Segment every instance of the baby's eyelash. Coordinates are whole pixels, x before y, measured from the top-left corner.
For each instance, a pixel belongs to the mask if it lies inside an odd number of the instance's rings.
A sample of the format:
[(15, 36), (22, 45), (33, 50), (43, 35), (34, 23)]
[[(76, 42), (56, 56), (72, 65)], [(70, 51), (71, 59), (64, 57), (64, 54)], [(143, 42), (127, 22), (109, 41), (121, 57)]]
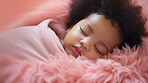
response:
[(98, 53), (99, 53), (104, 56), (104, 54), (99, 51), (96, 46), (95, 44), (94, 46)]
[(88, 35), (83, 31), (81, 27), (80, 28), (81, 32), (86, 36)]

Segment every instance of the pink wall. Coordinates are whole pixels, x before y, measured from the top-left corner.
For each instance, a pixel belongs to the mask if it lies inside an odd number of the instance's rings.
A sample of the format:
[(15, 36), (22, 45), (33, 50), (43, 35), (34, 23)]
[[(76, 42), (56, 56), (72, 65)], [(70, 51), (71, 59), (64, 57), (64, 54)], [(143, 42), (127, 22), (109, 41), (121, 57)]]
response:
[(35, 6), (39, 5), (43, 2), (48, 1), (46, 0), (0, 0), (0, 28), (2, 28), (6, 26), (7, 25), (11, 24), (12, 22), (23, 14), (32, 10), (36, 7)]

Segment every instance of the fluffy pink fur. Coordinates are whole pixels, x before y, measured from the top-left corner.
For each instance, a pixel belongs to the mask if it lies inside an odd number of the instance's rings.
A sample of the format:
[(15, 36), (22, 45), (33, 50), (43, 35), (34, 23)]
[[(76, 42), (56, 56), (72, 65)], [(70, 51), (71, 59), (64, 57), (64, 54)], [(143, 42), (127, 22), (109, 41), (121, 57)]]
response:
[[(106, 57), (103, 57), (106, 59), (99, 59), (95, 62), (93, 62), (84, 58), (85, 57), (80, 57), (76, 59), (73, 57), (63, 56), (59, 56), (51, 57), (49, 61), (45, 62), (43, 62), (36, 60), (32, 60), (24, 62), (19, 62), (11, 63), (15, 66), (19, 65), (26, 66), (26, 68), (24, 69), (16, 69), (19, 71), (26, 71), (26, 73), (20, 74), (21, 75), (28, 76), (28, 78), (32, 79), (31, 83), (32, 82), (37, 83), (47, 82), (58, 83), (106, 83), (148, 83), (148, 38), (143, 38), (143, 46), (138, 48), (139, 49), (130, 49), (128, 46), (122, 51), (118, 49), (114, 49), (114, 53), (108, 55), (110, 56)], [(39, 22), (49, 18), (59, 19), (60, 21), (65, 23), (68, 16), (67, 14), (68, 12), (69, 6), (68, 8), (69, 1), (67, 0), (62, 0), (60, 1), (56, 0), (52, 0), (55, 1), (50, 3), (50, 1), (40, 6), (34, 11), (31, 12), (26, 15), (18, 22), (17, 23), (12, 25), (11, 27), (18, 26), (31, 25), (38, 24)], [(138, 0), (138, 3), (144, 7), (143, 14), (144, 16), (148, 16), (148, 5), (147, 7), (148, 1), (146, 0)], [(29, 80), (23, 80), (24, 83), (28, 83)], [(61, 7), (65, 8), (62, 10), (57, 8)], [(22, 77), (15, 80), (22, 79), (23, 79), (23, 76), (20, 76)], [(27, 70), (29, 72), (31, 71), (32, 73), (27, 73)], [(148, 24), (146, 24), (147, 29), (148, 28)]]
[[(0, 62), (1, 60), (0, 66), (4, 68), (0, 68), (1, 69), (5, 69), (5, 71), (1, 72), (0, 73), (0, 82), (5, 83), (13, 83), (11, 82), (18, 83), (148, 83), (148, 64), (147, 66), (148, 58), (147, 52), (148, 46), (148, 39), (145, 39), (144, 44), (145, 46), (142, 48), (138, 48), (138, 50), (136, 50), (132, 51), (129, 47), (123, 49), (125, 50), (123, 51), (116, 49), (115, 49), (114, 53), (109, 55), (108, 58), (104, 59), (98, 59), (96, 62), (94, 61), (87, 60), (85, 57), (81, 56), (76, 59), (74, 57), (65, 55), (57, 56), (49, 56), (48, 60), (40, 60), (36, 58), (29, 58), (25, 60), (18, 60), (14, 57), (9, 56), (0, 56)], [(5, 76), (7, 77), (3, 77), (3, 75)], [(5, 80), (2, 79), (5, 78)], [(6, 66), (1, 66), (4, 65)]]

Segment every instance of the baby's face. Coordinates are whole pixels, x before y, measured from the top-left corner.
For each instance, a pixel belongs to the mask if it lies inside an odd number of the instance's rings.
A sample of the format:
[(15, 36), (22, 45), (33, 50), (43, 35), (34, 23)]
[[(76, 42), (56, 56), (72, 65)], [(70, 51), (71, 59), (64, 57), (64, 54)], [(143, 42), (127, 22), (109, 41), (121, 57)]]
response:
[(119, 34), (119, 32), (116, 28), (112, 26), (111, 20), (107, 19), (102, 15), (99, 15), (95, 13), (92, 14), (86, 18), (80, 21), (70, 29), (64, 39), (64, 46), (67, 53), (73, 55), (75, 57), (77, 57), (81, 55), (85, 56), (90, 59), (95, 59), (100, 58), (112, 51), (112, 49), (121, 43), (121, 38)]

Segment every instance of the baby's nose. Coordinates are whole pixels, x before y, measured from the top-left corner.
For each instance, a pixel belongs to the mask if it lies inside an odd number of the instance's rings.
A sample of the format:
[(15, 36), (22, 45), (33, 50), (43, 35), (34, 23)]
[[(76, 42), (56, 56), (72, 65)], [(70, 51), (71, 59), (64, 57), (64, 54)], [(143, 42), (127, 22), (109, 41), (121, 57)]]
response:
[(88, 37), (83, 38), (81, 41), (80, 39), (80, 44), (83, 45), (81, 46), (85, 48), (85, 50), (89, 50), (90, 48), (90, 38)]

